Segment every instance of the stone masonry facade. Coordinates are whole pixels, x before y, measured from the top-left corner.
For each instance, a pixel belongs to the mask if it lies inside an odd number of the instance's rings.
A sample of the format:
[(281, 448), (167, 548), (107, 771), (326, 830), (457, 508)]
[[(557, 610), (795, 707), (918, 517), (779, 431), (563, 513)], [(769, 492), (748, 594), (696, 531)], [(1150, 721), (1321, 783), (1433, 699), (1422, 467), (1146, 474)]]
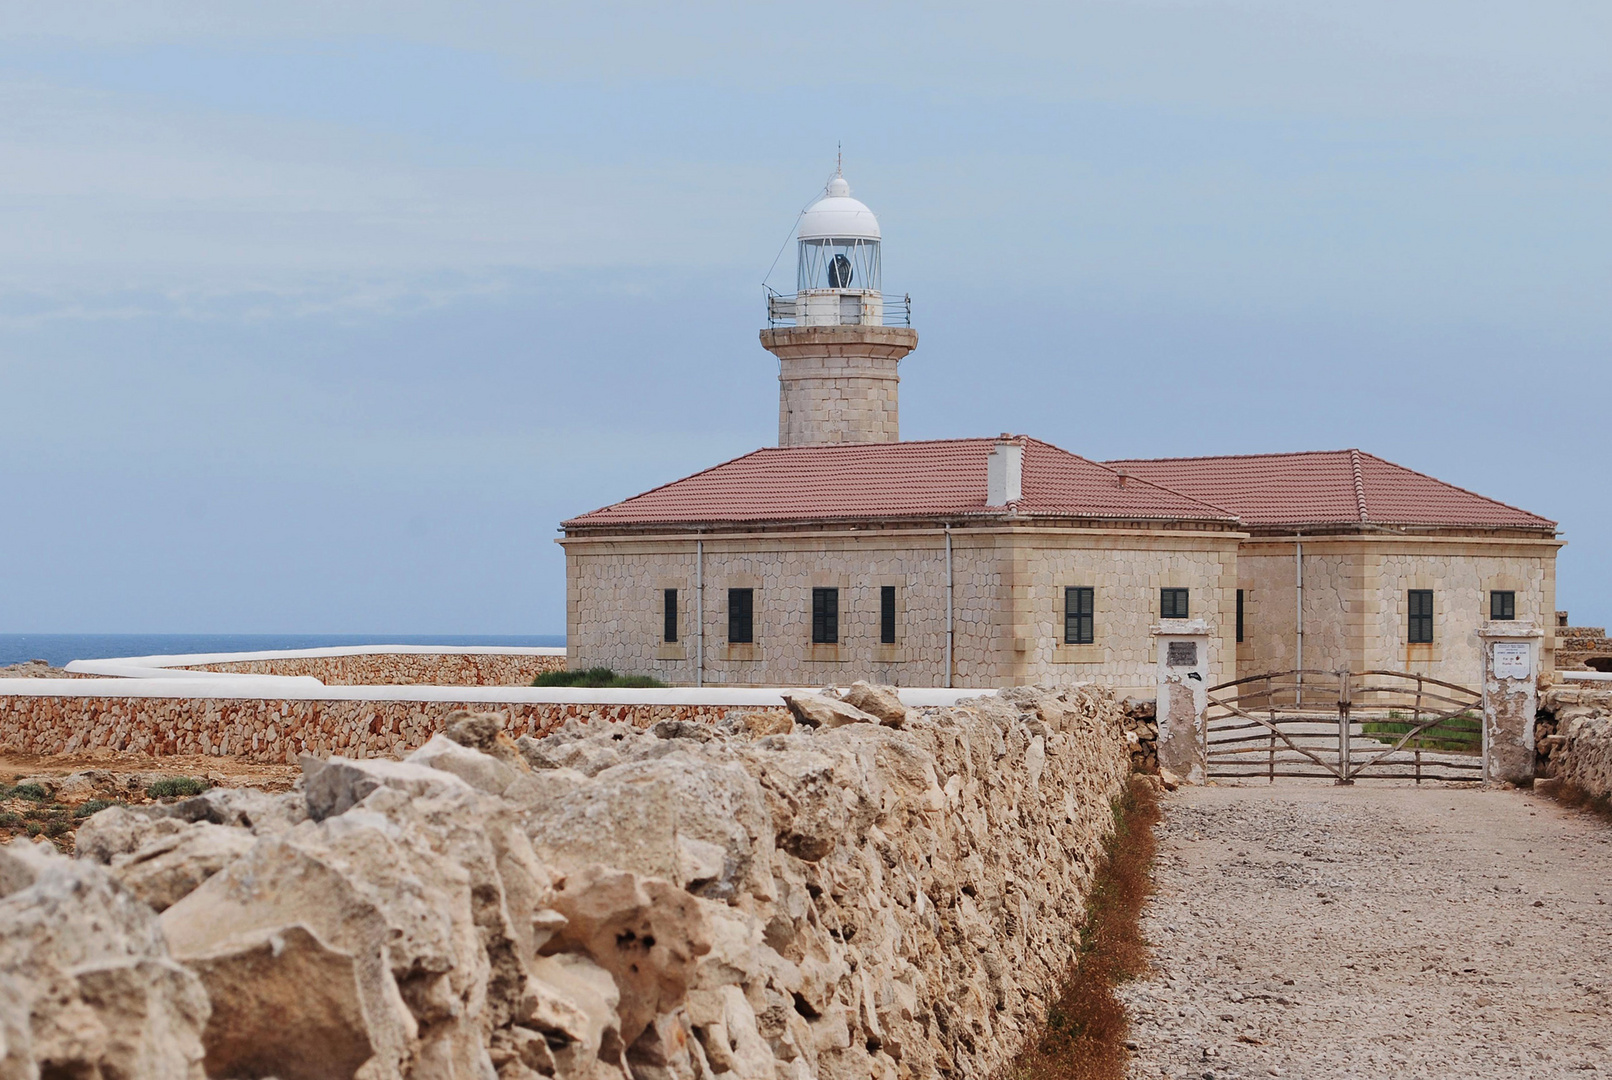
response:
[[(703, 538), (703, 567), (696, 567), (697, 542), (691, 537), (567, 538), (567, 633), (572, 667), (603, 665), (622, 672), (651, 675), (674, 685), (821, 685), (863, 678), (903, 686), (946, 686), (946, 531), (940, 527), (720, 534)], [(1151, 694), (1156, 679), (1151, 629), (1160, 619), (1160, 588), (1188, 588), (1193, 618), (1205, 618), (1213, 629), (1209, 655), (1210, 671), (1230, 670), (1238, 532), (1138, 527), (1126, 528), (958, 528), (951, 530), (953, 647), (951, 685), (979, 688), (1100, 681), (1123, 693)], [(1090, 587), (1094, 592), (1094, 643), (1063, 645), (1065, 588)], [(812, 591), (823, 587), (839, 589), (839, 643), (827, 646), (812, 642)], [(754, 643), (727, 642), (729, 588), (754, 590)], [(880, 591), (885, 585), (896, 588), (896, 641), (880, 642)], [(677, 589), (677, 642), (664, 641), (664, 596)], [(698, 581), (703, 581), (703, 671), (700, 666)]]
[[(1370, 533), (1304, 538), (1304, 668), (1322, 670), (1405, 670), (1475, 687), (1483, 676), (1478, 626), (1489, 620), (1490, 591), (1514, 592), (1516, 620), (1544, 628), (1539, 669), (1552, 670), (1556, 540), (1511, 537), (1441, 536), (1403, 537)], [(1292, 537), (1254, 537), (1244, 541), (1237, 558), (1237, 585), (1244, 593), (1244, 640), (1236, 647), (1238, 677), (1297, 667), (1296, 569)], [(1408, 642), (1408, 590), (1425, 589), (1433, 592), (1434, 641), (1430, 644)]]

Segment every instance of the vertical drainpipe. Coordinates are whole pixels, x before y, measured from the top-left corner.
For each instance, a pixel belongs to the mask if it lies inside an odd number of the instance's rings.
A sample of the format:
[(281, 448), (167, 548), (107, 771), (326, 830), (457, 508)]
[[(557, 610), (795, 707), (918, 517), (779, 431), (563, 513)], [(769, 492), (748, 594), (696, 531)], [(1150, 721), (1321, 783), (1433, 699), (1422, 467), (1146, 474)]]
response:
[(1302, 707), (1302, 692), (1303, 680), (1302, 671), (1304, 664), (1304, 581), (1302, 555), (1302, 533), (1295, 533), (1296, 608), (1296, 667), (1301, 673), (1297, 675), (1296, 704)]
[(953, 684), (954, 610), (953, 601), (953, 567), (951, 526), (948, 522), (945, 526), (946, 583), (946, 625), (945, 648), (945, 686), (950, 689)]
[(697, 538), (696, 543), (696, 687), (703, 687), (703, 667), (705, 627), (704, 616), (703, 567), (703, 538)]

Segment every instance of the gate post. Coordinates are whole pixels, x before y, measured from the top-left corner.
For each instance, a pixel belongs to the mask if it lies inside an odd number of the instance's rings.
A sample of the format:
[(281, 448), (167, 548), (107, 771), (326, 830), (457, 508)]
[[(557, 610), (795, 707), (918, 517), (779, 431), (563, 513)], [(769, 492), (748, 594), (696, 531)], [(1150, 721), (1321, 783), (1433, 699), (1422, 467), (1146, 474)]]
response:
[(1207, 658), (1209, 631), (1203, 619), (1169, 621), (1151, 628), (1156, 644), (1158, 748), (1159, 765), (1192, 783), (1202, 783), (1206, 780), (1205, 715), (1207, 704)]
[(1506, 782), (1525, 786), (1533, 780), (1539, 646), (1544, 634), (1534, 623), (1485, 621), (1478, 631), (1482, 646), (1483, 666), (1482, 702), (1483, 714), (1483, 777), (1486, 782)]

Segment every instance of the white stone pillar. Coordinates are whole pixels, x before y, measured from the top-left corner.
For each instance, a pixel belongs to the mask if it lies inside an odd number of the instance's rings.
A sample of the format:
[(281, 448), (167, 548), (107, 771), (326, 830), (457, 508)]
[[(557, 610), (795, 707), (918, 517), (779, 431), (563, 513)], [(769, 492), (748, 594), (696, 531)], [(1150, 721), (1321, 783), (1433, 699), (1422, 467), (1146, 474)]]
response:
[(1480, 624), (1479, 634), (1483, 655), (1483, 742), (1485, 782), (1531, 783), (1534, 775), (1538, 667), (1543, 631), (1533, 623), (1513, 621), (1490, 621)]
[(1204, 714), (1207, 706), (1209, 629), (1202, 619), (1187, 620), (1165, 620), (1151, 629), (1156, 643), (1158, 751), (1159, 766), (1192, 783), (1203, 783), (1206, 777), (1203, 743)]

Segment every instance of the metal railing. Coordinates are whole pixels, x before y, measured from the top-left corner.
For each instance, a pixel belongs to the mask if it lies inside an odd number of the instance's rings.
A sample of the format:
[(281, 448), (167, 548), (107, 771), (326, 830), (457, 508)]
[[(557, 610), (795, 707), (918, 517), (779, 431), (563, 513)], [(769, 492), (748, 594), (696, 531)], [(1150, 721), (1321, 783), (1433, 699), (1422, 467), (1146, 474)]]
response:
[[(796, 294), (780, 294), (768, 286), (764, 286), (769, 328), (796, 325), (797, 311)], [(911, 294), (904, 294), (899, 298), (883, 297), (880, 325), (911, 327)], [(838, 325), (860, 325), (862, 320), (858, 319), (843, 318)]]

